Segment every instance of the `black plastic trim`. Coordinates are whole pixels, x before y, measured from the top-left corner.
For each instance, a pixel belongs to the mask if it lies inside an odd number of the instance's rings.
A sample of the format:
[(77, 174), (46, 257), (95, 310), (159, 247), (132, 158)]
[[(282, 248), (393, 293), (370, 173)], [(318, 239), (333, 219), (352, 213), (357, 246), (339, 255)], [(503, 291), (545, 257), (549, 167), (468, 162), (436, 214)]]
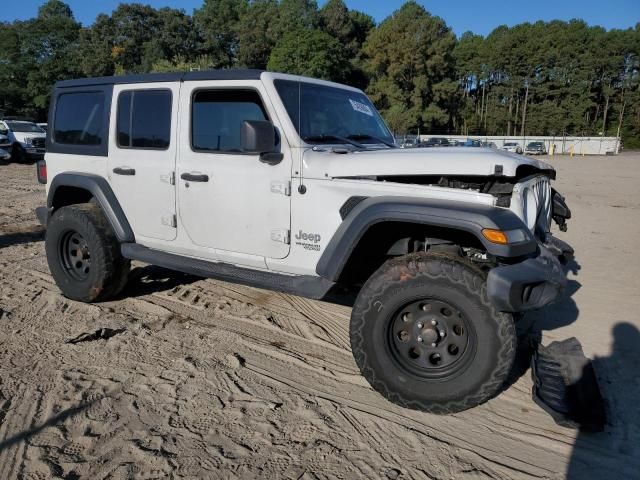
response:
[[(46, 152), (93, 156), (108, 156), (108, 139), (110, 128), (110, 122), (111, 106), (113, 89), (113, 85), (94, 85), (86, 87), (64, 90), (56, 88), (52, 95), (48, 118), (48, 126), (46, 136)], [(58, 100), (61, 95), (84, 92), (101, 92), (104, 96), (103, 115), (102, 122), (101, 141), (100, 145), (78, 145), (58, 143), (54, 140), (55, 120), (55, 113)]]
[(320, 277), (303, 275), (299, 276), (287, 275), (235, 266), (231, 264), (220, 262), (213, 262), (151, 249), (135, 243), (124, 243), (121, 247), (122, 254), (125, 258), (136, 260), (170, 269), (203, 277), (219, 279), (225, 281), (297, 295), (313, 299), (323, 299), (335, 283)]
[[(383, 197), (368, 198), (359, 203), (344, 220), (332, 238), (317, 264), (316, 271), (319, 275), (332, 281), (337, 281), (348, 259), (362, 236), (372, 225), (388, 221), (413, 223), (455, 229), (473, 234), (484, 246), (488, 253), (497, 257), (509, 258), (525, 256), (536, 252), (537, 244), (527, 227), (514, 213), (507, 209), (490, 206), (444, 200), (414, 198), (410, 197)], [(523, 229), (527, 234), (527, 240), (516, 244), (504, 245), (493, 244), (484, 238), (480, 232), (485, 228), (505, 230)]]
[(50, 216), (50, 212), (48, 208), (43, 206), (35, 208), (35, 213), (38, 220), (41, 225), (47, 227)]
[(102, 177), (96, 175), (78, 172), (67, 172), (56, 175), (53, 179), (49, 191), (47, 201), (47, 206), (52, 214), (54, 207), (53, 202), (57, 189), (64, 186), (74, 187), (86, 190), (91, 193), (96, 202), (100, 206), (108, 220), (117, 238), (121, 242), (135, 242), (135, 237), (133, 231), (113, 191), (107, 181)]
[(340, 216), (344, 220), (349, 214), (357, 205), (369, 197), (363, 196), (353, 196), (348, 198), (339, 210)]
[(99, 77), (78, 79), (60, 81), (55, 84), (55, 88), (70, 88), (100, 85), (107, 85), (168, 82), (185, 81), (214, 80), (259, 80), (261, 75), (265, 71), (256, 69), (224, 69), (222, 70), (217, 70), (186, 72), (160, 73)]
[(540, 246), (540, 255), (534, 258), (529, 258), (519, 263), (496, 267), (490, 270), (487, 279), (487, 295), (498, 310), (508, 312), (521, 312), (541, 308), (557, 300), (564, 290), (567, 284), (567, 278), (559, 260), (545, 246)]

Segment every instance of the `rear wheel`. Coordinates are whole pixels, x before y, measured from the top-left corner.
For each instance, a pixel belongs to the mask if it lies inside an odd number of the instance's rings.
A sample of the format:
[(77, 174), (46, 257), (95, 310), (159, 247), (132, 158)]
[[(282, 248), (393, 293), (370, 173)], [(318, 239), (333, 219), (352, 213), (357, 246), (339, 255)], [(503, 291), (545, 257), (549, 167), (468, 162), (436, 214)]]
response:
[(395, 403), (402, 406), (437, 413), (452, 413), (473, 407), (495, 396), (502, 386), (513, 364), (516, 345), (516, 333), (512, 316), (495, 310), (486, 296), (486, 280), (483, 273), (462, 259), (446, 255), (421, 253), (409, 255), (388, 261), (369, 279), (361, 291), (352, 311), (350, 335), (353, 354), (363, 375), (376, 390)]
[(63, 207), (56, 211), (48, 224), (45, 245), (48, 263), (53, 277), (65, 296), (71, 299), (86, 302), (91, 302), (105, 300), (118, 294), (125, 285), (131, 262), (121, 256), (119, 244), (99, 206), (92, 203)]

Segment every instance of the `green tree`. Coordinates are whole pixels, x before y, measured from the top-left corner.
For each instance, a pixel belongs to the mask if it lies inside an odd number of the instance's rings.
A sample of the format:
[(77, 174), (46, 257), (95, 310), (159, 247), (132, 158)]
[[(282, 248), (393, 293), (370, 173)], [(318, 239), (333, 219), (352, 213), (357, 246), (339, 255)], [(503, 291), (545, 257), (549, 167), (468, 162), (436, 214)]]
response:
[(151, 39), (144, 44), (144, 51), (142, 63), (142, 67), (143, 71), (148, 71), (154, 63), (160, 60), (167, 60), (179, 57), (187, 59), (192, 59), (197, 58), (199, 44), (197, 35), (192, 18), (183, 11), (166, 7), (158, 10), (157, 13), (159, 25), (157, 34)]
[(364, 72), (361, 52), (363, 44), (369, 32), (374, 28), (375, 24), (371, 17), (361, 12), (355, 11), (350, 11), (342, 0), (329, 0), (319, 12), (319, 28), (338, 40), (350, 61), (348, 68), (343, 72), (342, 79), (347, 83), (362, 88), (366, 88), (368, 81)]
[(302, 30), (307, 30), (316, 28), (318, 24), (318, 10), (316, 0), (280, 0), (278, 8), (278, 15), (274, 20), (273, 31), (277, 42), (284, 36), (288, 35), (295, 31)]
[(24, 93), (28, 99), (26, 103), (32, 107), (31, 112), (42, 118), (48, 105), (49, 96), (52, 84), (58, 80), (77, 76), (79, 71), (73, 60), (73, 53), (79, 37), (80, 25), (74, 18), (69, 6), (58, 0), (49, 0), (40, 7), (37, 18), (23, 23), (18, 30), (18, 50), (25, 61), (17, 70), (26, 70), (26, 75), (20, 81), (26, 81), (26, 87)]
[(243, 67), (264, 69), (267, 65), (271, 51), (276, 43), (277, 37), (275, 30), (275, 26), (278, 15), (278, 4), (277, 0), (254, 0), (249, 6), (240, 20), (238, 27), (238, 44), (237, 58), (239, 65)]
[(212, 57), (217, 68), (223, 68), (233, 66), (236, 62), (239, 39), (239, 31), (241, 19), (247, 10), (248, 6), (248, 0), (205, 0), (201, 8), (194, 12), (194, 22), (198, 32), (202, 39), (202, 52)]
[(340, 43), (325, 32), (317, 30), (297, 30), (283, 36), (272, 51), (268, 64), (268, 69), (279, 72), (303, 75), (330, 80), (340, 80), (345, 70), (348, 66), (348, 60)]
[(87, 28), (82, 29), (76, 54), (76, 61), (84, 76), (106, 76), (114, 74), (116, 66), (116, 59), (119, 55), (118, 51), (115, 47), (116, 38), (115, 31), (115, 24), (109, 16), (104, 14), (99, 14), (93, 25)]
[(414, 128), (420, 128), (432, 131), (446, 129), (451, 122), (450, 115), (447, 109), (452, 102), (457, 87), (453, 80), (454, 64), (452, 53), (455, 43), (455, 36), (440, 18), (431, 16), (423, 7), (414, 2), (407, 2), (389, 18), (382, 22), (378, 28), (372, 31), (365, 43), (363, 49), (366, 56), (366, 66), (371, 79), (368, 91), (395, 132), (402, 133)]

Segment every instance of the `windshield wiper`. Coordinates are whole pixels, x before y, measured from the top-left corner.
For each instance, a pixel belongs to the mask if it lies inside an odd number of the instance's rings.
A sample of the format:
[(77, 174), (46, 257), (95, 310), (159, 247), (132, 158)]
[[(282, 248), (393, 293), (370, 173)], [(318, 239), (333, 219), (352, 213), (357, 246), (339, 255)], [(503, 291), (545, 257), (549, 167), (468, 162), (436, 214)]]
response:
[(384, 144), (390, 148), (398, 148), (398, 146), (391, 142), (389, 142), (385, 140), (378, 137), (367, 134), (351, 134), (353, 135), (348, 135), (347, 139), (369, 139), (373, 140), (378, 143)]
[(322, 142), (327, 141), (336, 140), (350, 144), (360, 149), (367, 149), (364, 145), (357, 142), (351, 139), (340, 136), (334, 135), (327, 135), (323, 134), (321, 135), (314, 135), (308, 136), (301, 138), (306, 142)]

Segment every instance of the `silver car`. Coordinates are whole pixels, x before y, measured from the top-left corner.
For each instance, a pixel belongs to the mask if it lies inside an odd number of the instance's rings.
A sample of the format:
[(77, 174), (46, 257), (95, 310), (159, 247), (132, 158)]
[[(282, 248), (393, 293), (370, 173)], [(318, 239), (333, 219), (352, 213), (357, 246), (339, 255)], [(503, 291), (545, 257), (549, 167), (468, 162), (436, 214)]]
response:
[(505, 142), (503, 145), (502, 149), (513, 153), (522, 154), (523, 151), (521, 146), (516, 142)]

